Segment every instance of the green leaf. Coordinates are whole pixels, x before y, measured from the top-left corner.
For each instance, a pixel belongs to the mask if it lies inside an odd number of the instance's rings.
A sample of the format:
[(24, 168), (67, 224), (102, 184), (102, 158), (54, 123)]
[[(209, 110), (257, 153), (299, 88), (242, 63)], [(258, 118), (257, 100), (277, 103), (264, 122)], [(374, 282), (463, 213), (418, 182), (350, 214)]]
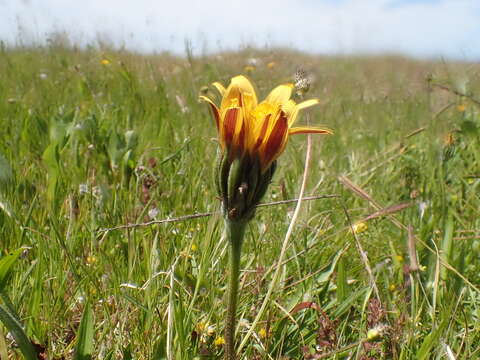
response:
[(22, 247), (7, 255), (1, 258), (0, 259), (0, 291), (2, 290), (5, 284), (8, 275), (13, 265), (20, 255), (21, 255), (25, 248)]
[(58, 149), (58, 145), (55, 143), (50, 143), (44, 151), (42, 155), (42, 159), (47, 166), (49, 173), (58, 173), (59, 168), (60, 156)]
[(432, 349), (433, 347), (438, 345), (438, 342), (444, 326), (441, 325), (436, 329), (426, 336), (420, 348), (417, 353), (415, 358), (418, 360), (422, 360), (429, 359), (432, 353)]
[[(451, 212), (449, 212), (446, 221), (443, 240), (441, 244), (441, 250), (442, 250), (441, 254), (442, 258), (445, 262), (450, 264), (452, 258), (453, 246), (454, 222), (453, 216)], [(448, 276), (448, 271), (446, 267), (442, 267), (441, 272), (441, 276), (443, 280), (446, 280)]]
[(337, 265), (337, 263), (345, 251), (347, 249), (345, 248), (341, 251), (337, 252), (337, 253), (332, 260), (332, 261), (329, 268), (325, 271), (320, 274), (319, 275), (316, 279), (317, 282), (322, 283), (327, 281), (330, 280), (331, 276), (332, 276)]
[(336, 286), (337, 284), (337, 298), (339, 303), (343, 302), (348, 296), (347, 272), (347, 271), (345, 267), (345, 262), (344, 258), (340, 258), (338, 262), (337, 269)]
[(461, 132), (467, 135), (475, 135), (478, 133), (478, 129), (476, 123), (470, 120), (465, 120), (460, 124), (461, 128)]
[(338, 304), (333, 314), (335, 317), (339, 317), (343, 316), (346, 312), (354, 306), (358, 300), (359, 299), (365, 296), (372, 289), (369, 287), (363, 287), (365, 288), (360, 288), (353, 292), (351, 292), (349, 296), (342, 302)]
[(8, 308), (0, 304), (0, 319), (8, 330), (12, 335), (26, 360), (34, 360), (38, 359), (36, 351), (33, 345), (25, 333), (22, 326), (13, 314), (11, 314)]
[(133, 360), (132, 352), (131, 348), (131, 344), (128, 345), (128, 346), (123, 349), (123, 355), (122, 359), (125, 360)]
[(93, 311), (89, 303), (87, 303), (84, 310), (80, 324), (79, 329), (77, 336), (77, 342), (75, 347), (75, 351), (74, 360), (91, 360), (94, 346), (93, 342), (94, 338), (94, 322)]
[(60, 155), (58, 149), (58, 145), (55, 143), (51, 143), (45, 150), (42, 156), (42, 160), (43, 160), (47, 167), (48, 175), (48, 180), (47, 197), (52, 203), (55, 199), (57, 184), (60, 172)]

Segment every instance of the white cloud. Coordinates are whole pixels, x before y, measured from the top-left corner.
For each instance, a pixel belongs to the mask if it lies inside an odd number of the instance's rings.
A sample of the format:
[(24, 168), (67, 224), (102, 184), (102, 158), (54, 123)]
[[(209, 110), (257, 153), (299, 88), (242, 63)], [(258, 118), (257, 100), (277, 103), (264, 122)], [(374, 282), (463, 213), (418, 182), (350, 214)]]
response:
[(82, 44), (95, 42), (99, 35), (119, 46), (124, 44), (127, 48), (147, 52), (167, 50), (182, 53), (185, 39), (191, 40), (196, 50), (201, 51), (206, 43), (208, 50), (214, 51), (219, 48), (235, 48), (244, 44), (292, 46), (299, 49), (322, 53), (389, 52), (400, 52), (416, 56), (444, 56), (463, 59), (480, 59), (480, 2), (476, 0), (338, 0), (245, 0), (228, 3), (223, 0), (202, 1), (196, 0), (153, 1), (149, 0), (22, 0), (0, 0), (0, 38), (12, 44), (19, 36), (19, 24), (23, 31), (23, 36), (41, 42), (46, 40), (46, 34), (56, 31), (66, 31), (74, 41)]

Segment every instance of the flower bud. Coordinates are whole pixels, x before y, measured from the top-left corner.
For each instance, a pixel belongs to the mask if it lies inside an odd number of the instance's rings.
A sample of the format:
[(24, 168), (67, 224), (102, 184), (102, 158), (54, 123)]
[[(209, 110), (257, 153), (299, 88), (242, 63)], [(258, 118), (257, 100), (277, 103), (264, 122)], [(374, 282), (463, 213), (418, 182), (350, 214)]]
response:
[(229, 220), (234, 222), (250, 220), (254, 215), (256, 207), (266, 192), (276, 168), (276, 161), (273, 162), (268, 169), (262, 171), (259, 159), (251, 157), (247, 155), (230, 160), (228, 154), (222, 154), (218, 162), (216, 179), (217, 189), (219, 195), (222, 201), (222, 209), (225, 217)]

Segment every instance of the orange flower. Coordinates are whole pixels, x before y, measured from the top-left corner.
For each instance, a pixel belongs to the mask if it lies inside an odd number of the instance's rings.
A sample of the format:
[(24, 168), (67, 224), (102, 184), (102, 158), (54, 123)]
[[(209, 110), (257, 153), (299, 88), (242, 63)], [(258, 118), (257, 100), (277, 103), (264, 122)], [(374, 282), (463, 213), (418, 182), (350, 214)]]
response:
[(257, 96), (252, 84), (245, 76), (237, 76), (231, 79), (230, 85), (226, 88), (218, 82), (212, 83), (222, 96), (222, 100), (219, 107), (209, 98), (205, 96), (200, 97), (209, 104), (215, 120), (222, 150), (227, 153), (231, 161), (248, 155), (253, 159), (259, 159), (262, 172), (265, 172), (284, 150), (290, 135), (305, 133), (332, 134), (328, 129), (307, 126), (301, 127), (293, 127), (299, 111), (319, 103), (317, 99), (308, 100), (297, 104), (291, 99), (294, 84), (287, 84), (276, 86), (262, 102), (258, 103)]

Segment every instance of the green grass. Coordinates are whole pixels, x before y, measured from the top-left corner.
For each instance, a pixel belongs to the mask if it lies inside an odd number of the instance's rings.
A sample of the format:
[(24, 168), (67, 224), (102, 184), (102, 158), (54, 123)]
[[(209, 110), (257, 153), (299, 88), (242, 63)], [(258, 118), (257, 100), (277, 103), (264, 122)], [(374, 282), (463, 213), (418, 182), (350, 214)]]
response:
[[(222, 220), (218, 215), (153, 225), (104, 231), (115, 226), (219, 210), (212, 176), (217, 153), (216, 130), (206, 105), (197, 100), (203, 86), (242, 73), (249, 57), (260, 59), (250, 76), (262, 97), (275, 85), (292, 80), (296, 67), (303, 67), (316, 77), (307, 96), (320, 98), (322, 104), (309, 111), (313, 122), (334, 129), (335, 136), (314, 137), (313, 157), (306, 195), (339, 195), (335, 197), (305, 202), (288, 247), (279, 282), (253, 335), (241, 352), (244, 359), (314, 359), (325, 353), (331, 359), (436, 359), (447, 358), (449, 349), (458, 360), (480, 358), (480, 291), (479, 106), (466, 95), (480, 97), (479, 65), (423, 62), (396, 57), (359, 58), (313, 57), (286, 50), (263, 51), (250, 49), (208, 57), (143, 56), (108, 50), (73, 50), (53, 45), (44, 49), (0, 49), (0, 260), (23, 246), (27, 248), (8, 270), (9, 277), (0, 280), (1, 306), (15, 312), (28, 337), (47, 352), (49, 358), (162, 359), (222, 358), (222, 347), (214, 344), (224, 327), (227, 253)], [(241, 261), (238, 342), (242, 339), (257, 314), (272, 278), (294, 204), (262, 207), (248, 227)], [(274, 201), (295, 198), (300, 186), (306, 143), (304, 135), (292, 138), (264, 201)], [(405, 203), (412, 206), (367, 220), (368, 229), (353, 237), (350, 226), (383, 208)], [(0, 352), (20, 359), (20, 350), (8, 330), (0, 325)], [(410, 273), (407, 227), (411, 226), (421, 271)], [(346, 186), (338, 177), (345, 176), (355, 185)], [(374, 328), (381, 334), (375, 339), (367, 338)]]

